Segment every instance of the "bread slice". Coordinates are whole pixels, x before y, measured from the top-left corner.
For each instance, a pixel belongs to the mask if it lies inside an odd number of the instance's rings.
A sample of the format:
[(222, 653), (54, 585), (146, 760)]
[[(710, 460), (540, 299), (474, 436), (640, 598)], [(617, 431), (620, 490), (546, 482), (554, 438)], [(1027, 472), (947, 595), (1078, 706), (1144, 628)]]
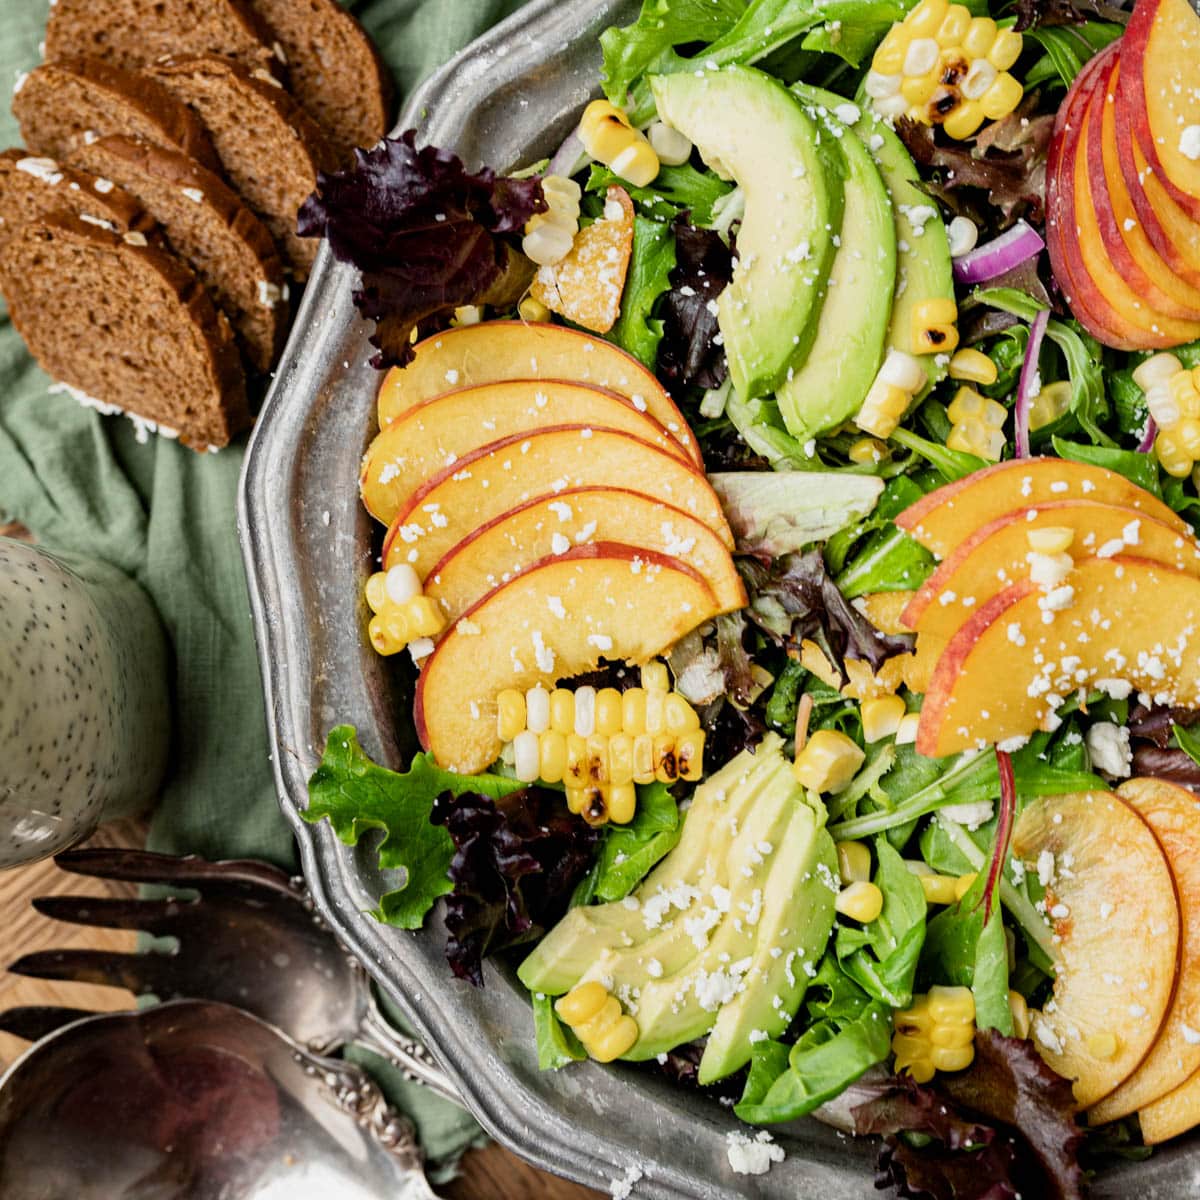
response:
[(25, 149), (15, 148), (0, 153), (0, 248), (24, 225), (57, 213), (69, 213), (82, 220), (121, 233), (138, 232), (152, 242), (161, 242), (161, 232), (135, 198), (109, 180), (71, 169), (50, 158), (32, 156)]
[(279, 62), (271, 47), (269, 33), (246, 0), (56, 0), (51, 8), (46, 31), (44, 58), (48, 61), (79, 56), (95, 57), (120, 67), (135, 68), (171, 54), (221, 54), (238, 60), (250, 68), (273, 69)]
[(128, 137), (109, 137), (78, 147), (74, 161), (95, 174), (110, 179), (136, 198), (161, 226), (171, 249), (191, 267), (233, 326), (249, 363), (260, 372), (268, 371), (277, 358), (286, 335), (289, 311), (284, 268), (274, 242), (264, 226), (217, 176), (181, 153)]
[(274, 43), (284, 49), (290, 91), (323, 129), (345, 162), (354, 147), (371, 147), (390, 129), (393, 94), (392, 78), (365, 29), (335, 0), (251, 0), (254, 10), (270, 30)]
[(297, 278), (307, 278), (318, 248), (318, 240), (301, 238), (297, 232), (297, 212), (304, 201), (316, 188), (318, 171), (336, 169), (337, 156), (318, 126), (277, 82), (262, 79), (228, 58), (206, 56), (170, 59), (146, 68), (147, 72), (171, 90), (178, 99), (189, 104), (202, 119), (218, 155), (225, 178), (267, 226)]
[(115, 134), (138, 137), (178, 149), (210, 169), (219, 170), (219, 161), (201, 119), (164, 84), (145, 74), (116, 67), (96, 59), (80, 58), (42, 64), (26, 77), (13, 99), (13, 109), (26, 145), (33, 153), (70, 162), (73, 149), (82, 143)]
[(165, 250), (148, 245), (139, 233), (117, 234), (63, 215), (27, 225), (0, 250), (0, 289), (8, 301), (11, 321), (48, 374), (105, 408), (118, 408), (156, 425), (198, 451), (223, 446), (250, 422), (242, 367), (229, 327), (191, 271)]

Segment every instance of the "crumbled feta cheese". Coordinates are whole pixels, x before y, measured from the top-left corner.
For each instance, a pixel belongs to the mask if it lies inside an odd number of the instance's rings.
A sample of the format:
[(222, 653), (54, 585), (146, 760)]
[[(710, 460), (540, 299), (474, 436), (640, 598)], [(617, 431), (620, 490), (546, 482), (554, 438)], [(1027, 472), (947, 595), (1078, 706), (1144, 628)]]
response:
[(1183, 156), (1195, 161), (1200, 160), (1200, 125), (1193, 124), (1184, 128), (1180, 134), (1179, 151)]
[(754, 1136), (733, 1129), (726, 1134), (728, 1162), (735, 1173), (749, 1175), (762, 1175), (768, 1172), (772, 1164), (783, 1161), (786, 1156), (783, 1148), (775, 1144), (770, 1133), (763, 1129)]
[(1128, 778), (1131, 773), (1132, 756), (1129, 728), (1104, 721), (1092, 726), (1086, 733), (1086, 744), (1093, 766), (1105, 774), (1115, 778)]

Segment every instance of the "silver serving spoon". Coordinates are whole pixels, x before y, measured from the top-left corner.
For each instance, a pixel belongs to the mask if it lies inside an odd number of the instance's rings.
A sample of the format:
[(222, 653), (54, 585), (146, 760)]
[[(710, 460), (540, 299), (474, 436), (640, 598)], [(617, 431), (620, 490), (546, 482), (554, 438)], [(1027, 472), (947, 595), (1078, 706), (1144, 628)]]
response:
[(134, 1013), (92, 1016), (62, 1027), (27, 1051), (0, 1080), (0, 1195), (6, 1200), (436, 1200), (423, 1173), (421, 1156), (412, 1125), (387, 1107), (377, 1088), (352, 1064), (315, 1055), (265, 1022), (226, 1004), (199, 1001), (177, 1001)]

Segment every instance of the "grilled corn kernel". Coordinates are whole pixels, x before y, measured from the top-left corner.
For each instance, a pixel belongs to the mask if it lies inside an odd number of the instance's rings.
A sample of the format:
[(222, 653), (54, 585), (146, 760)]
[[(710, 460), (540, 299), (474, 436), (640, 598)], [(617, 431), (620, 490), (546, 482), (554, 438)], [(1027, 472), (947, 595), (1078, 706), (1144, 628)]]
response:
[(621, 695), (615, 688), (604, 688), (596, 693), (594, 708), (594, 725), (596, 733), (608, 736), (621, 732), (622, 726), (622, 704)]
[(943, 126), (948, 136), (957, 140), (963, 140), (974, 134), (983, 123), (985, 116), (981, 101), (965, 100), (944, 121)]
[(386, 572), (378, 572), (370, 576), (365, 586), (365, 596), (368, 606), (373, 613), (379, 613), (388, 602), (386, 583), (387, 577)]
[(1132, 373), (1133, 380), (1144, 393), (1156, 384), (1169, 382), (1173, 376), (1183, 369), (1179, 359), (1174, 354), (1163, 352), (1152, 355), (1141, 363)]
[(1012, 112), (1018, 105), (1023, 95), (1023, 88), (1020, 82), (1005, 70), (999, 74), (996, 80), (979, 101), (985, 117), (990, 120), (998, 120)]
[(654, 735), (647, 733), (641, 733), (634, 738), (633, 747), (633, 778), (635, 783), (646, 784), (654, 781), (656, 776), (654, 756)]
[(580, 814), (589, 800), (589, 790), (584, 788), (565, 787), (565, 794), (569, 811), (574, 814)]
[(949, 8), (948, 0), (922, 0), (907, 16), (904, 23), (914, 38), (932, 36), (943, 21)]
[(634, 818), (636, 807), (636, 790), (632, 783), (610, 785), (607, 796), (609, 817), (610, 821), (615, 824), (626, 824)]
[(902, 70), (906, 78), (924, 77), (935, 72), (941, 51), (936, 41), (930, 37), (917, 37), (909, 42), (904, 58)]
[(657, 734), (665, 730), (665, 703), (668, 693), (655, 689), (647, 689), (646, 694), (645, 719), (645, 732), (652, 734)]
[(387, 597), (391, 603), (400, 605), (405, 603), (422, 594), (422, 585), (421, 580), (414, 568), (409, 563), (400, 563), (388, 569), (385, 576), (385, 585)]
[(1032, 402), (1030, 410), (1030, 430), (1036, 431), (1056, 421), (1068, 411), (1071, 398), (1071, 384), (1067, 381), (1060, 381), (1044, 386)]
[(434, 637), (441, 633), (446, 623), (444, 615), (433, 598), (421, 595), (413, 597), (403, 606), (409, 618), (411, 632), (410, 640), (428, 637)]
[(920, 720), (920, 713), (907, 713), (901, 720), (895, 735), (895, 745), (915, 744)]
[(574, 694), (574, 732), (585, 737), (590, 736), (595, 730), (595, 688), (590, 686), (582, 686), (575, 689)]
[(576, 230), (562, 223), (546, 221), (534, 223), (537, 219), (536, 214), (529, 224), (533, 227), (523, 236), (521, 248), (526, 257), (539, 266), (552, 266), (562, 261), (573, 248)]
[(573, 733), (565, 735), (566, 759), (563, 776), (563, 781), (568, 788), (583, 789), (589, 784), (588, 742), (585, 737)]
[(484, 310), (480, 305), (467, 305), (455, 308), (454, 315), (451, 324), (455, 326), (463, 326), (477, 324), (483, 320)]
[(927, 996), (928, 1011), (932, 1021), (936, 1024), (973, 1022), (976, 1014), (974, 996), (969, 987), (935, 985), (929, 989)]
[[(962, 257), (974, 249), (978, 241), (979, 229), (970, 218), (961, 215), (953, 218), (947, 227), (948, 242), (952, 258)], [(974, 379), (973, 382), (988, 383), (988, 379)], [(959, 378), (953, 375), (953, 362), (951, 368), (951, 377)], [(971, 354), (980, 354), (977, 350)]]
[(603, 785), (609, 782), (609, 740), (606, 736), (593, 733), (587, 737), (588, 769), (588, 779), (590, 783), (597, 785)]
[(869, 849), (863, 842), (848, 840), (836, 842), (836, 847), (840, 879), (843, 884), (848, 885), (853, 883), (869, 881), (871, 872), (871, 857)]
[(924, 366), (919, 359), (905, 352), (893, 348), (888, 351), (883, 363), (880, 367), (876, 379), (886, 384), (897, 387), (910, 394), (915, 394), (923, 388), (928, 381), (928, 376)]
[(678, 766), (676, 754), (676, 740), (673, 734), (667, 733), (658, 733), (653, 737), (654, 753), (655, 777), (659, 782), (668, 783), (674, 783), (678, 777)]
[(696, 729), (682, 734), (678, 737), (675, 748), (678, 765), (679, 778), (689, 782), (698, 780), (703, 773), (703, 750), (706, 736), (704, 730)]
[(649, 142), (639, 134), (638, 140), (631, 143), (608, 164), (615, 175), (636, 187), (646, 187), (658, 176), (660, 169), (660, 161)]
[(895, 1070), (897, 1074), (907, 1074), (917, 1083), (927, 1083), (932, 1080), (936, 1072), (933, 1065), (929, 1047), (920, 1039), (897, 1034), (892, 1041), (892, 1050), (895, 1057)]
[(1085, 1041), (1085, 1048), (1092, 1057), (1105, 1061), (1113, 1059), (1119, 1048), (1119, 1039), (1110, 1032), (1090, 1034)]
[(1070, 549), (1074, 540), (1074, 530), (1069, 527), (1047, 526), (1042, 528), (1026, 530), (1026, 538), (1031, 551), (1041, 554), (1055, 555), (1064, 553)]
[(927, 904), (952, 905), (956, 899), (956, 887), (957, 881), (954, 877), (937, 874), (919, 876)]
[(527, 690), (525, 695), (526, 711), (526, 725), (529, 730), (538, 734), (544, 733), (549, 727), (550, 711), (549, 692), (539, 684)]
[(900, 94), (907, 101), (911, 108), (919, 108), (927, 104), (932, 98), (939, 85), (936, 68), (920, 75), (906, 76), (903, 80), (900, 87)]
[(942, 22), (934, 35), (940, 46), (946, 48), (960, 46), (970, 27), (972, 18), (970, 12), (964, 5), (955, 4), (950, 6)]
[(518, 734), (526, 728), (526, 703), (524, 695), (514, 689), (503, 689), (497, 697), (497, 732), (500, 739), (506, 742), (512, 741)]
[(372, 617), (368, 627), (368, 636), (375, 651), (382, 656), (391, 656), (403, 650), (409, 644), (408, 621), (403, 611), (388, 607), (385, 611)]
[(948, 367), (948, 373), (952, 379), (988, 386), (995, 383), (998, 377), (998, 368), (992, 359), (980, 351), (970, 348), (959, 349), (953, 356)]
[(905, 56), (911, 38), (903, 23), (896, 23), (890, 29), (878, 48), (872, 61), (873, 70), (883, 75), (898, 75), (902, 72)]
[(834, 730), (818, 730), (810, 735), (804, 747), (796, 757), (793, 767), (795, 777), (804, 787), (819, 793), (839, 791), (849, 783), (865, 759), (863, 750), (846, 735)]
[(517, 311), (521, 320), (528, 323), (545, 323), (551, 321), (551, 311), (545, 304), (531, 296), (527, 296), (520, 301)]
[(964, 1070), (974, 1061), (974, 1046), (972, 1042), (960, 1047), (949, 1048), (943, 1047), (934, 1047), (931, 1052), (930, 1059), (935, 1071), (948, 1072), (954, 1072)]
[(519, 781), (530, 783), (539, 779), (540, 758), (539, 736), (527, 730), (523, 730), (517, 734), (513, 740), (514, 772)]
[(1022, 35), (1010, 29), (998, 31), (987, 54), (987, 61), (999, 71), (1007, 71), (1015, 64), (1023, 49), (1023, 40)]
[(698, 715), (685, 698), (678, 693), (669, 693), (665, 699), (663, 709), (664, 726), (669, 733), (678, 734), (698, 729), (700, 724)]
[(898, 728), (906, 708), (904, 700), (897, 695), (864, 700), (860, 707), (864, 740), (868, 743), (873, 743), (893, 735)]
[(956, 901), (961, 901), (974, 884), (977, 878), (977, 873), (968, 873), (957, 878), (955, 882), (954, 893), (954, 897)]
[(1200, 418), (1200, 395), (1197, 391), (1191, 371), (1181, 370), (1168, 381), (1167, 389), (1178, 410), (1180, 418)]
[(654, 121), (647, 130), (647, 139), (662, 164), (670, 166), (682, 165), (689, 161), (694, 144), (683, 133), (661, 121)]
[(914, 354), (952, 353), (958, 343), (958, 332), (954, 324), (957, 319), (957, 308), (953, 299), (940, 298), (925, 301), (914, 306), (912, 317), (912, 349)]
[(847, 454), (849, 461), (859, 464), (877, 464), (890, 457), (890, 452), (885, 443), (871, 437), (858, 438), (849, 448)]
[(622, 693), (622, 728), (625, 733), (635, 736), (644, 732), (646, 728), (646, 691), (642, 688), (632, 688)]
[(566, 738), (563, 733), (553, 729), (539, 736), (539, 776), (545, 783), (558, 783), (563, 780), (567, 759)]
[(887, 438), (895, 431), (911, 400), (911, 394), (897, 387), (883, 383), (877, 379), (872, 385), (854, 422), (863, 431), (880, 438)]
[(1155, 439), (1155, 453), (1163, 469), (1173, 477), (1182, 478), (1190, 474), (1194, 460), (1187, 452), (1172, 430), (1162, 430)]
[(981, 17), (972, 18), (971, 24), (962, 40), (962, 49), (971, 59), (986, 57), (990, 51), (997, 37), (997, 26), (995, 21), (989, 18)]
[(573, 692), (569, 689), (557, 688), (550, 693), (549, 704), (549, 722), (550, 728), (564, 735), (575, 731), (575, 701)]
[(572, 179), (555, 174), (542, 177), (543, 195), (552, 212), (568, 214), (574, 219), (578, 219), (582, 194), (581, 186)]
[(593, 157), (598, 157), (588, 145), (604, 135), (604, 131), (613, 126), (621, 126), (626, 130), (633, 130), (625, 112), (605, 99), (598, 99), (588, 104), (581, 117), (577, 133), (584, 145), (585, 150)]
[(973, 1025), (969, 1023), (934, 1023), (929, 1032), (929, 1043), (935, 1049), (949, 1049), (958, 1048), (969, 1044), (973, 1041), (974, 1031)]
[(946, 441), (947, 448), (957, 451), (968, 453), (992, 462), (998, 462), (1003, 452), (1005, 439), (1002, 432), (977, 419), (970, 418), (954, 425)]
[(623, 1015), (602, 1034), (584, 1045), (590, 1055), (596, 1062), (605, 1063), (613, 1061), (629, 1051), (637, 1041), (639, 1030), (634, 1018), (628, 1015)]
[(633, 782), (633, 737), (626, 732), (613, 734), (609, 739), (609, 777), (611, 785), (620, 786)]
[(1009, 990), (1008, 995), (1009, 1006), (1013, 1022), (1014, 1036), (1023, 1039), (1028, 1038), (1031, 1026), (1029, 1012), (1026, 1000), (1022, 994), (1014, 990)]
[(1173, 431), (1177, 438), (1181, 447), (1193, 460), (1200, 459), (1200, 419), (1193, 417), (1185, 417), (1176, 427)]
[(952, 424), (960, 424), (973, 419), (993, 428), (999, 428), (1003, 426), (1007, 414), (1004, 406), (993, 400), (986, 398), (972, 388), (964, 386), (958, 389), (953, 400), (947, 409), (947, 414)]
[(854, 920), (865, 924), (876, 920), (882, 911), (883, 897), (881, 890), (873, 883), (868, 881), (855, 881), (840, 891), (835, 902), (836, 911)]
[(590, 1020), (600, 1012), (609, 996), (604, 986), (595, 980), (576, 987), (556, 1001), (555, 1010), (560, 1019), (573, 1028)]
[(1191, 375), (1192, 373), (1193, 386), (1200, 391), (1200, 365), (1192, 368)]
[(898, 95), (902, 79), (899, 74), (883, 74), (873, 68), (868, 73), (864, 82), (864, 89), (867, 95), (873, 99), (883, 100)]
[(670, 679), (667, 665), (659, 661), (648, 663), (641, 668), (641, 686), (649, 691), (653, 690), (665, 692), (670, 689)]

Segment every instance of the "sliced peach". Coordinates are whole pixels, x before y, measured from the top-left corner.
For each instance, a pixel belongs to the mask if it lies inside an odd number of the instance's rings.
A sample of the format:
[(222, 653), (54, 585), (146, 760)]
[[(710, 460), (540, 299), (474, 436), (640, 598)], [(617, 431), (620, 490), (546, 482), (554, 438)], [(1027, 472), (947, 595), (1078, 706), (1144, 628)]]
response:
[(1116, 134), (1117, 149), (1121, 167), (1137, 217), (1155, 249), (1179, 275), (1196, 286), (1200, 286), (1200, 225), (1179, 207), (1163, 186), (1146, 160), (1136, 139), (1129, 131), (1123, 131), (1118, 127)]
[(1173, 995), (1181, 923), (1172, 879), (1165, 857), (1147, 823), (1117, 796), (1100, 791), (1034, 799), (1020, 814), (1012, 836), (1012, 855), (1046, 877), (1054, 866), (1045, 897), (1046, 912), (1054, 929), (1055, 980), (1052, 999), (1034, 1018), (1033, 1039), (1038, 1052), (1055, 1071), (1071, 1080), (1079, 1106), (1088, 1108), (1122, 1084), (1138, 1067), (1156, 1040)]
[(938, 757), (1026, 736), (1053, 723), (1053, 697), (1064, 698), (1100, 680), (1124, 680), (1165, 704), (1200, 705), (1200, 580), (1144, 560), (1123, 556), (1079, 560), (1063, 587), (1047, 597), (1027, 577), (994, 596), (959, 627), (940, 656), (921, 711), (916, 748), (926, 757)]
[(421, 743), (442, 766), (468, 775), (480, 772), (496, 760), (503, 746), (497, 732), (497, 695), (506, 688), (525, 690), (539, 683), (548, 687), (594, 668), (602, 658), (642, 665), (719, 611), (720, 606), (699, 573), (677, 560), (636, 547), (611, 543), (591, 543), (538, 562), (482, 598), (444, 634), (420, 671), (413, 716)]
[(1185, 1082), (1200, 1066), (1200, 963), (1200, 823), (1197, 819), (1197, 798), (1191, 792), (1162, 780), (1145, 778), (1125, 781), (1116, 793), (1146, 821), (1160, 844), (1174, 882), (1180, 910), (1180, 967), (1172, 1002), (1157, 1040), (1140, 1066), (1119, 1088), (1090, 1110), (1089, 1119), (1095, 1125), (1118, 1119), (1167, 1095)]
[(899, 514), (895, 523), (940, 558), (946, 558), (957, 545), (971, 537), (976, 530), (1001, 516), (1049, 502), (1078, 498), (1126, 508), (1158, 520), (1191, 539), (1191, 528), (1164, 503), (1123, 476), (1103, 468), (1056, 458), (1033, 458), (1002, 462), (932, 491)]
[(532, 499), (584, 486), (627, 488), (683, 510), (707, 525), (730, 550), (734, 543), (716, 495), (704, 475), (689, 464), (629, 434), (572, 425), (509, 437), (480, 448), (432, 478), (394, 518), (384, 544), (384, 560), (410, 562), (422, 577), (466, 534)]
[(385, 377), (378, 396), (378, 418), (381, 429), (406, 410), (455, 388), (520, 379), (558, 379), (575, 381), (624, 395), (640, 410), (648, 413), (686, 448), (696, 466), (703, 468), (703, 458), (684, 418), (652, 372), (627, 353), (602, 338), (557, 324), (490, 321), (455, 328), (425, 339), (415, 347), (415, 357), (407, 366), (390, 370)]
[(687, 513), (652, 498), (623, 489), (588, 488), (570, 490), (532, 500), (482, 526), (457, 543), (431, 570), (425, 581), (425, 594), (438, 601), (451, 623), (491, 589), (507, 581), (533, 563), (548, 557), (565, 545), (620, 541), (679, 559), (695, 569), (710, 585), (723, 612), (738, 609), (747, 603), (744, 587), (728, 549), (708, 527)]
[(569, 424), (626, 432), (691, 465), (687, 452), (651, 416), (638, 410), (627, 398), (590, 386), (555, 380), (497, 382), (453, 391), (414, 407), (392, 421), (375, 437), (364, 458), (360, 480), (361, 496), (369, 512), (387, 525), (427, 480), (484, 445), (509, 436)]
[(1030, 532), (1049, 527), (1068, 528), (1075, 534), (1069, 551), (1075, 559), (1126, 552), (1200, 578), (1200, 547), (1193, 538), (1148, 516), (1132, 514), (1128, 508), (1085, 500), (1062, 500), (1042, 503), (998, 517), (977, 529), (949, 553), (911, 599), (902, 616), (904, 629), (938, 633), (947, 637), (977, 608), (1009, 585), (1029, 574)]

